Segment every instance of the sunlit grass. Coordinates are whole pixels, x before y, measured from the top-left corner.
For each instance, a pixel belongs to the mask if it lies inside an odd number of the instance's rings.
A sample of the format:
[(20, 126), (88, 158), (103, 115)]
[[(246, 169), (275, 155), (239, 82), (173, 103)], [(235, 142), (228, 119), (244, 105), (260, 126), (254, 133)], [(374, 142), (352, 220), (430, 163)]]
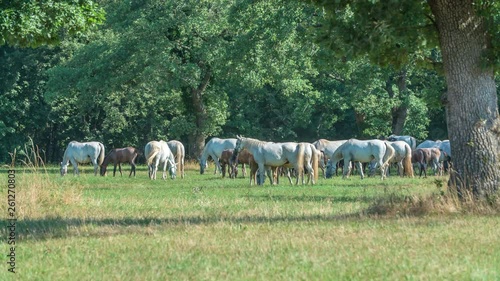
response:
[[(58, 167), (48, 167), (45, 171), (19, 170), (17, 187), (18, 221), (18, 276), (25, 280), (187, 280), (269, 280), (346, 280), (464, 280), (494, 280), (500, 278), (500, 245), (498, 241), (499, 216), (464, 212), (457, 208), (447, 211), (443, 206), (453, 206), (452, 202), (439, 202), (446, 178), (413, 179), (394, 177), (382, 181), (378, 178), (320, 179), (316, 186), (291, 186), (286, 182), (276, 186), (250, 186), (248, 178), (222, 179), (213, 173), (213, 165), (205, 175), (199, 175), (196, 164), (191, 164), (184, 179), (150, 181), (144, 166), (138, 167), (137, 177), (95, 177), (90, 166), (83, 167), (81, 177), (59, 177)], [(427, 198), (438, 198), (433, 206), (420, 207)], [(0, 281), (8, 277), (6, 267), (0, 274)], [(4, 204), (1, 212), (6, 213)]]

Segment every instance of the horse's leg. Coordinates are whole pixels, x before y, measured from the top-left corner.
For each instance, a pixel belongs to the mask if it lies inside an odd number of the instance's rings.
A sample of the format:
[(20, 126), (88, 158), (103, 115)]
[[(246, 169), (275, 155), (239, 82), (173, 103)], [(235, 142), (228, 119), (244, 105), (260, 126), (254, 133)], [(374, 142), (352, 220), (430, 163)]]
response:
[[(263, 185), (266, 174), (265, 169), (264, 163), (258, 163), (258, 170), (259, 176), (258, 181), (258, 185)], [(272, 182), (271, 180), (271, 184), (272, 186)]]
[[(311, 180), (311, 185), (315, 184), (314, 183), (314, 173), (312, 167), (310, 163), (307, 163), (304, 170), (308, 172), (307, 181), (306, 185), (307, 183), (308, 185)], [(304, 185), (304, 180), (303, 183)]]
[(121, 177), (122, 175), (121, 163), (118, 163), (118, 166)]
[[(293, 185), (291, 178), (292, 173), (291, 173), (289, 168), (287, 168), (287, 176), (289, 180), (291, 185)], [(298, 185), (299, 179), (299, 177), (296, 173), (296, 180), (295, 185)]]
[(115, 164), (114, 162), (113, 176), (114, 177), (115, 177), (117, 166), (116, 162)]
[(131, 169), (129, 175), (130, 178), (132, 174), (133, 171), (134, 174), (134, 178), (135, 176), (135, 163), (131, 162), (130, 161)]
[[(356, 167), (358, 170), (360, 174), (361, 179), (364, 179), (364, 176), (362, 164), (361, 162), (355, 162)], [(382, 171), (383, 171), (383, 169), (385, 168), (381, 167)]]
[(386, 172), (388, 168), (388, 164), (386, 167), (382, 161), (382, 158), (381, 160), (380, 158), (379, 163), (381, 174), (381, 180), (384, 180), (386, 177)]
[(91, 162), (94, 168), (94, 176), (96, 176), (99, 168), (99, 163), (98, 165), (97, 159), (93, 159), (95, 160), (91, 160)]
[(243, 178), (247, 177), (246, 176), (246, 168), (245, 163), (242, 163), (242, 170)]
[(165, 180), (167, 179), (167, 174), (166, 170), (168, 162), (166, 159), (163, 163), (163, 170), (162, 179)]
[[(268, 168), (267, 170), (266, 168), (266, 174), (270, 181), (271, 185), (274, 185), (275, 183), (275, 179), (276, 167), (271, 167), (271, 173)], [(259, 176), (260, 178), (260, 173)]]
[(401, 176), (399, 177), (404, 177), (404, 167), (402, 163), (403, 160), (402, 160), (398, 162), (397, 161), (398, 169), (398, 174)]
[(74, 175), (79, 175), (78, 164), (76, 161), (77, 160), (71, 159), (70, 160), (70, 161), (73, 167), (73, 171)]
[(423, 172), (425, 176), (426, 173), (425, 170), (425, 164), (423, 162), (419, 162), (420, 170), (419, 178), (420, 176), (421, 178), (422, 174)]
[(349, 175), (351, 168), (350, 158), (344, 158), (343, 173), (343, 178), (347, 178)]
[(224, 161), (221, 165), (222, 174), (222, 178), (225, 178), (226, 170), (226, 164)]
[(326, 178), (325, 165), (326, 167), (324, 153), (321, 153), (322, 156), (319, 158), (319, 162), (318, 163), (323, 175), (323, 178)]
[(221, 165), (218, 157), (215, 156), (217, 155), (214, 155), (210, 154), (210, 155), (214, 162), (215, 166), (214, 175), (218, 173), (216, 172), (219, 171), (219, 173), (222, 173), (221, 169)]

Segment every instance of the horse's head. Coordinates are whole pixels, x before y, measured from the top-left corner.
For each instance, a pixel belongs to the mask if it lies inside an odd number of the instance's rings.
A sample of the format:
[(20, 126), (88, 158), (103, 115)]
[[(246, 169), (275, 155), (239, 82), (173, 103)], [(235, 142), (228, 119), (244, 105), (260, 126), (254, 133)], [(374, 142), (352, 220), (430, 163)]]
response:
[(328, 160), (326, 165), (326, 169), (325, 174), (326, 174), (326, 178), (331, 178), (335, 172), (336, 168), (336, 165), (334, 165), (333, 166), (332, 161)]
[(100, 170), (100, 174), (101, 176), (105, 176), (107, 171), (107, 165), (101, 165)]
[(200, 169), (200, 174), (204, 174), (205, 169), (208, 167), (208, 164), (206, 159), (199, 159)]
[(63, 164), (63, 162), (59, 163), (61, 164), (60, 172), (62, 177), (63, 176), (67, 174), (67, 170), (68, 164), (69, 163)]
[(240, 151), (242, 148), (242, 143), (245, 138), (241, 136), (237, 135), (236, 137), (237, 139), (234, 151), (234, 155), (237, 155), (238, 151)]
[(175, 179), (176, 177), (177, 165), (178, 164), (172, 161), (169, 161), (168, 169), (171, 179)]
[(235, 178), (237, 177), (238, 169), (238, 163), (237, 161), (233, 161), (232, 158), (231, 158), (229, 162), (230, 166), (230, 178)]

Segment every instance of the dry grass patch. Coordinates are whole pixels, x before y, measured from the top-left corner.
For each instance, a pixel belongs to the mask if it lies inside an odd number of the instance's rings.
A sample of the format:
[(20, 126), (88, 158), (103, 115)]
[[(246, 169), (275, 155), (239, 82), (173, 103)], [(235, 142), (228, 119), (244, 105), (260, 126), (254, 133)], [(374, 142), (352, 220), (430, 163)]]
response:
[(380, 198), (373, 203), (365, 212), (367, 215), (384, 216), (390, 217), (399, 216), (414, 216), (437, 215), (468, 214), (473, 215), (496, 215), (500, 214), (500, 198), (497, 197), (489, 200), (476, 200), (472, 194), (467, 194), (463, 199), (459, 199), (457, 195), (451, 192), (441, 192), (424, 195), (409, 195), (403, 196), (396, 194), (391, 194), (388, 196)]

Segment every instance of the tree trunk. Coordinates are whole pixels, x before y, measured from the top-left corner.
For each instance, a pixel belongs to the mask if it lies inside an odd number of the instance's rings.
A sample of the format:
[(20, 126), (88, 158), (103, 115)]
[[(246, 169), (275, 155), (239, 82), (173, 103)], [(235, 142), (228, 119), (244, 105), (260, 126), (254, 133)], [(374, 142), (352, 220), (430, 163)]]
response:
[(488, 198), (498, 190), (500, 182), (500, 123), (493, 69), (482, 66), (482, 54), (490, 47), (488, 35), (485, 28), (483, 19), (474, 11), (473, 0), (428, 0), (430, 4), (438, 29), (447, 86), (447, 96), (444, 100), (446, 108), (448, 130), (451, 144), (452, 158), (455, 170), (450, 177), (449, 188), (458, 192), (459, 196), (464, 196), (466, 189), (478, 198)]
[(202, 80), (197, 88), (191, 89), (191, 99), (194, 110), (196, 129), (188, 137), (188, 144), (187, 153), (191, 158), (198, 159), (200, 156), (205, 144), (205, 139), (207, 136), (205, 131), (207, 116), (206, 108), (203, 101), (203, 95), (205, 90), (209, 84), (211, 77), (211, 73), (210, 68), (202, 63), (199, 63), (200, 68), (204, 71), (204, 75)]
[[(392, 121), (392, 127), (391, 125), (392, 134), (397, 135), (402, 135), (405, 122), (407, 117), (408, 109), (407, 103), (405, 100), (409, 97), (407, 97), (406, 70), (402, 70), (400, 74), (397, 77), (396, 83), (398, 90), (399, 95), (397, 98), (402, 101), (400, 105), (391, 109)], [(390, 98), (395, 98), (395, 94), (392, 88), (393, 81), (395, 80), (391, 77), (386, 83), (386, 90), (388, 93)]]

